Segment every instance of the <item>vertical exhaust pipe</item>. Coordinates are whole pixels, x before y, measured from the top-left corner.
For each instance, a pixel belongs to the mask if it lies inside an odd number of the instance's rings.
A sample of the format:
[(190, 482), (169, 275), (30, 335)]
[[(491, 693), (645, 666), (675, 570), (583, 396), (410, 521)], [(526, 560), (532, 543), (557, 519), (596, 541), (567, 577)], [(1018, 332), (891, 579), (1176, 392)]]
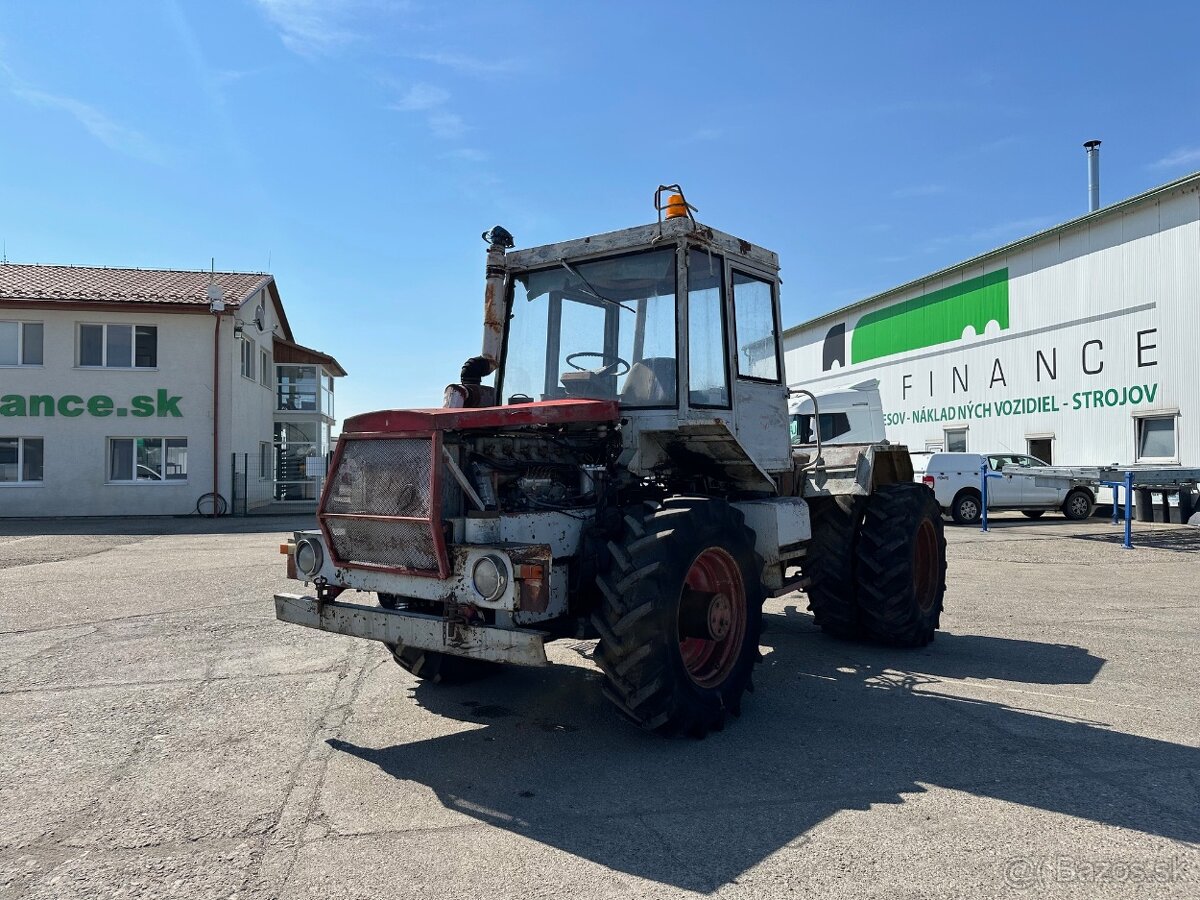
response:
[(1099, 209), (1100, 205), (1099, 190), (1099, 148), (1101, 144), (1101, 140), (1091, 140), (1083, 144), (1087, 152), (1088, 168), (1089, 212), (1093, 212)]
[(505, 252), (514, 246), (514, 241), (510, 233), (501, 226), (496, 226), (482, 235), (488, 246), (485, 280), (483, 348), (481, 356), (490, 365), (485, 375), (497, 368), (501, 351), (505, 321)]
[(482, 380), (497, 369), (501, 355), (506, 324), (506, 285), (507, 271), (505, 263), (506, 251), (514, 246), (514, 240), (507, 230), (497, 225), (482, 235), (488, 246), (485, 278), (483, 339), (481, 354), (466, 360), (460, 372), (460, 384), (447, 386), (443, 404), (448, 407), (477, 407), (495, 405), (495, 388), (481, 385)]

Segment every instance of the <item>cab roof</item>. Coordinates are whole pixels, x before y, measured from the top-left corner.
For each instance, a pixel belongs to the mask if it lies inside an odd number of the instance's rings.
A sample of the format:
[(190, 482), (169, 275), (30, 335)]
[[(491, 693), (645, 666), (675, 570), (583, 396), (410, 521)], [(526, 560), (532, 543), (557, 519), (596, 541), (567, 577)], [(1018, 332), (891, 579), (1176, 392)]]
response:
[(775, 275), (779, 268), (778, 255), (774, 252), (697, 222), (687, 216), (654, 223), (556, 243), (509, 251), (506, 255), (506, 265), (512, 269), (535, 269), (558, 263), (562, 259), (574, 260), (608, 255), (625, 250), (648, 249), (663, 242), (687, 238), (716, 252), (735, 258)]

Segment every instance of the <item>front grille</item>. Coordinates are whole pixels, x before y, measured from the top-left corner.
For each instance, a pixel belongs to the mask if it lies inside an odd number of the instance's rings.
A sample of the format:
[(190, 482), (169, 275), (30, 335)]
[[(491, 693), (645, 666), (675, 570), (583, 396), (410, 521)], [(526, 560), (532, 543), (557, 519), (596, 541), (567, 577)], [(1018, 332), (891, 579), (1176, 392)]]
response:
[(438, 569), (437, 554), (430, 528), (425, 523), (393, 520), (332, 519), (328, 521), (329, 532), (338, 557), (348, 565), (434, 571)]
[(328, 514), (354, 514), (429, 518), (431, 495), (432, 441), (426, 438), (405, 439), (347, 440), (331, 485), (324, 512)]
[(432, 458), (439, 443), (432, 437), (417, 438), (344, 439), (320, 515), (327, 532), (335, 560), (345, 565), (445, 575), (445, 552), (435, 528), (435, 473)]

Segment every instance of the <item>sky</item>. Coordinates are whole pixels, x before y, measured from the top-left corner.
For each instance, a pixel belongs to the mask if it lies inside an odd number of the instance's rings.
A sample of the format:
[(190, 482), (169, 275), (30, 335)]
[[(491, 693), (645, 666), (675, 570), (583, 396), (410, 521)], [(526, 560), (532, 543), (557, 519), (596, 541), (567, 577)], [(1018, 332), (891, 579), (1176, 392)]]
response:
[(0, 241), (10, 262), (207, 269), (272, 272), (298, 341), (336, 356), (350, 374), (337, 387), (339, 419), (370, 409), (440, 405), (442, 389), (480, 348), (485, 228), (502, 223), (523, 248), (650, 222), (656, 185), (680, 182), (701, 221), (780, 253), (784, 324), (798, 323), (1087, 212), (1085, 140), (1102, 139), (1101, 202), (1111, 203), (1200, 169), (1200, 70), (1194, 50), (1200, 9), (1195, 3), (1035, 3), (567, 2), (441, 3), (398, 0), (108, 0), (103, 3), (0, 0)]

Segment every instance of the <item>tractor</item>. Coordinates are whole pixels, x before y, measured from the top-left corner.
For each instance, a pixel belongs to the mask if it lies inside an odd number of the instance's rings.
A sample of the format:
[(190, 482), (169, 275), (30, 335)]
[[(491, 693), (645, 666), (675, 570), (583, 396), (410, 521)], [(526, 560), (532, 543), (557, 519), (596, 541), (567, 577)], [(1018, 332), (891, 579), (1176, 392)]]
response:
[[(284, 546), (289, 576), (313, 586), (311, 595), (276, 594), (276, 616), (284, 622), (382, 642), (400, 666), (426, 682), (455, 682), (484, 675), (502, 665), (548, 666), (545, 644), (557, 638), (593, 639), (605, 696), (634, 724), (662, 734), (702, 737), (739, 714), (759, 653), (763, 601), (803, 588), (816, 624), (836, 636), (914, 648), (932, 641), (944, 603), (946, 559), (942, 519), (931, 490), (914, 481), (908, 450), (883, 443), (792, 448), (781, 342), (778, 255), (700, 223), (676, 184), (655, 192), (656, 223), (518, 251), (505, 228), (488, 230), (482, 353), (466, 362), (438, 408), (373, 411), (346, 419), (321, 494), (316, 530), (297, 532)], [(347, 590), (376, 597), (347, 603)]]

